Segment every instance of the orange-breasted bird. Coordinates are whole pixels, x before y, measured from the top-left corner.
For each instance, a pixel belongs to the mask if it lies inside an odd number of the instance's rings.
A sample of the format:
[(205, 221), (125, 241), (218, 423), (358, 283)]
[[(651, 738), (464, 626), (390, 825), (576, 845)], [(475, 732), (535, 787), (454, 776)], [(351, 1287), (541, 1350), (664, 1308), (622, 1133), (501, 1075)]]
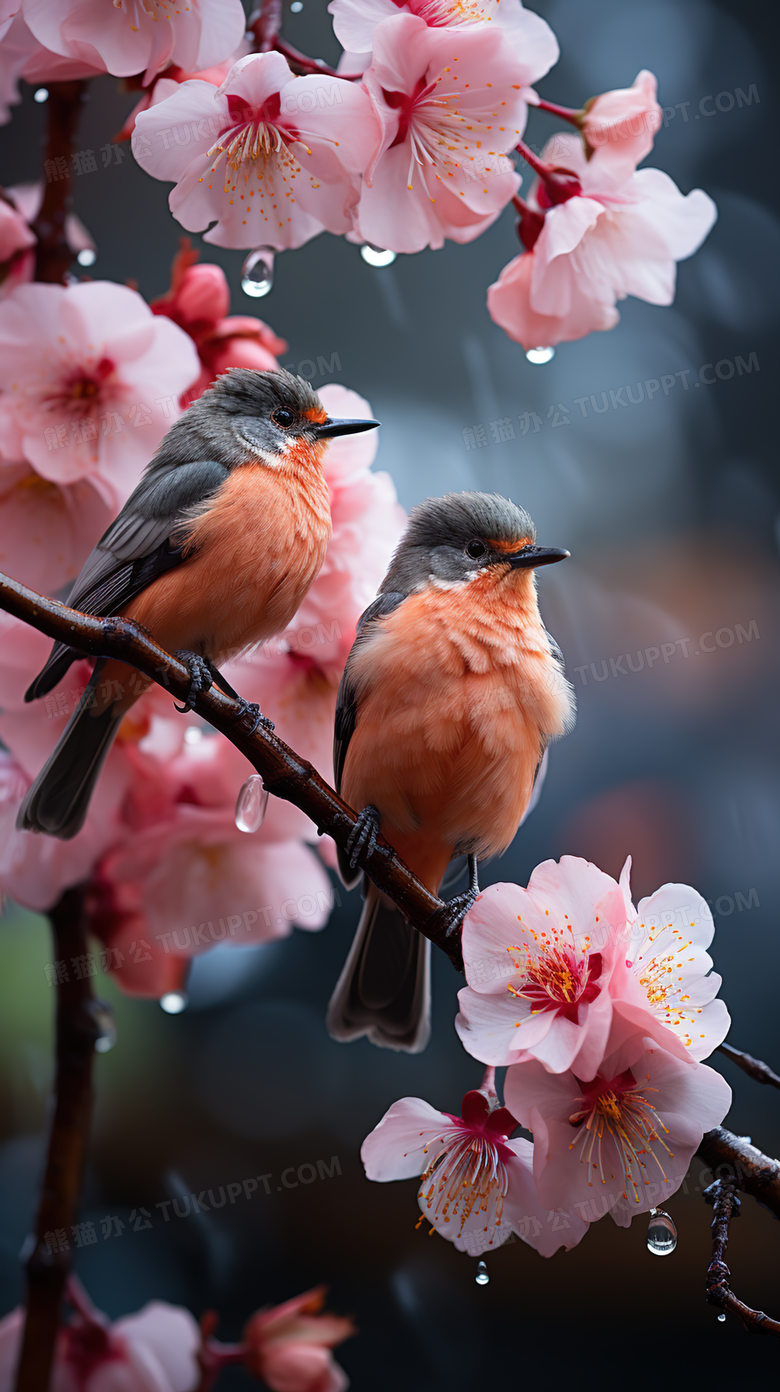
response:
[[(353, 808), (362, 809), (346, 853), (339, 851), (339, 867), (346, 884), (356, 883), (355, 867), (364, 846), (373, 849), (379, 830), (432, 893), (438, 894), (452, 857), (469, 856), (470, 887), (449, 905), (450, 932), (461, 922), (477, 894), (477, 860), (501, 854), (509, 846), (527, 809), (547, 744), (571, 728), (574, 718), (574, 692), (564, 676), (560, 652), (543, 625), (538, 608), (535, 569), (568, 557), (567, 550), (537, 546), (534, 523), (524, 509), (497, 495), (465, 493), (430, 499), (415, 508), (374, 603), (363, 614), (338, 693), (334, 750), (336, 788)], [(399, 909), (366, 878), (364, 907), (352, 948), (329, 1005), (328, 1028), (335, 1039), (350, 1040), (365, 1035), (380, 1046), (416, 1052), (425, 1047), (430, 1031), (430, 943), (408, 925)]]
[[(87, 560), (68, 598), (70, 606), (98, 616), (121, 615), (141, 623), (161, 646), (186, 660), (193, 679), (184, 709), (215, 680), (231, 696), (237, 696), (216, 665), (286, 629), (323, 563), (331, 532), (329, 493), (321, 465), (329, 438), (377, 427), (376, 420), (331, 420), (308, 382), (287, 372), (234, 369), (223, 375), (173, 424), (146, 469), (143, 478)], [(100, 660), (58, 745), (26, 795), (16, 826), (66, 839), (80, 831), (99, 772), (125, 715), (151, 682), (119, 660)], [(42, 696), (56, 686), (80, 652), (57, 642), (45, 666), (25, 695), (28, 701)], [(243, 712), (271, 726), (257, 707), (242, 701)]]

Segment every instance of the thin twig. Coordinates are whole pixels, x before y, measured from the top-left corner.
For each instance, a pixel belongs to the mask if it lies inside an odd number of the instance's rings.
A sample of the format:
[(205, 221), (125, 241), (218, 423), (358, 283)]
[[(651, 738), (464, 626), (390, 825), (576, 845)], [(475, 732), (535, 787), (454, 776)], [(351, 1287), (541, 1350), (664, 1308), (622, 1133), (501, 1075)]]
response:
[(36, 280), (51, 283), (61, 283), (73, 260), (73, 252), (68, 243), (66, 232), (66, 220), (73, 207), (73, 171), (71, 158), (73, 141), (78, 125), (87, 84), (81, 80), (49, 83), (46, 161), (51, 162), (40, 209), (32, 227), (38, 239), (36, 250)]
[[(780, 1218), (780, 1163), (764, 1154), (745, 1137), (738, 1136), (723, 1127), (717, 1127), (704, 1135), (697, 1149), (698, 1153), (709, 1167), (715, 1178), (728, 1178), (734, 1181), (738, 1189), (749, 1194), (773, 1213), (776, 1218)], [(721, 1169), (726, 1169), (726, 1175), (718, 1174)]]
[[(11, 578), (0, 575), (0, 607), (49, 636), (92, 656), (118, 658), (140, 671), (184, 701), (191, 685), (191, 674), (186, 666), (159, 646), (141, 626), (125, 618), (99, 618), (73, 610), (53, 599), (39, 595)], [(238, 748), (261, 775), (266, 790), (293, 803), (308, 815), (321, 833), (329, 833), (343, 850), (358, 816), (317, 773), (316, 769), (275, 736), (260, 728), (253, 734), (248, 733), (249, 719), (239, 703), (214, 686), (196, 697), (195, 710)], [(360, 865), (375, 885), (396, 903), (412, 927), (444, 951), (459, 971), (463, 969), (459, 932), (449, 937), (446, 905), (424, 886), (381, 835), (372, 853), (361, 852)]]
[(725, 1042), (718, 1046), (718, 1051), (734, 1063), (751, 1077), (754, 1081), (780, 1088), (780, 1077), (769, 1066), (745, 1052), (739, 1050)]
[(27, 1310), (15, 1392), (47, 1392), (56, 1336), (60, 1321), (62, 1300), (69, 1271), (72, 1230), (76, 1217), (90, 1127), (93, 1097), (91, 1079), (92, 1062), (99, 1029), (93, 1012), (94, 1000), (89, 976), (72, 967), (73, 958), (86, 959), (87, 946), (81, 887), (67, 889), (50, 914), (55, 960), (67, 963), (67, 978), (57, 985), (56, 1074), (54, 1089), (54, 1109), (35, 1231), (26, 1244)]
[(713, 1206), (712, 1237), (712, 1257), (706, 1276), (706, 1296), (707, 1302), (736, 1315), (749, 1332), (780, 1337), (780, 1323), (765, 1314), (746, 1305), (735, 1295), (730, 1286), (731, 1272), (725, 1260), (730, 1234), (730, 1223), (733, 1217), (739, 1216), (740, 1202), (737, 1192), (738, 1185), (736, 1179), (718, 1178), (704, 1193), (705, 1201)]

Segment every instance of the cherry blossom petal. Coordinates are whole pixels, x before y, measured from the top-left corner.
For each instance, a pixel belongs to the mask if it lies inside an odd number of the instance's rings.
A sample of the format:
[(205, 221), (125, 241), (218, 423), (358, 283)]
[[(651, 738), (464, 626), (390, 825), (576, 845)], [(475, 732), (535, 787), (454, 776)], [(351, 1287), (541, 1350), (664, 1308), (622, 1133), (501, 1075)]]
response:
[(584, 337), (590, 332), (610, 330), (620, 321), (617, 309), (588, 298), (582, 291), (578, 277), (569, 268), (566, 273), (570, 282), (567, 296), (568, 312), (558, 316), (539, 313), (531, 307), (530, 296), (535, 253), (531, 251), (518, 256), (503, 269), (498, 280), (487, 289), (487, 305), (490, 316), (509, 336), (526, 350), (539, 346), (553, 346), (561, 342)]
[(663, 112), (657, 100), (657, 79), (653, 73), (643, 69), (636, 77), (631, 88), (614, 90), (600, 95), (587, 104), (585, 119), (581, 127), (584, 138), (592, 150), (601, 150), (608, 158), (617, 179), (629, 179), (637, 166), (653, 147), (654, 136), (662, 124)]
[(394, 1103), (362, 1144), (361, 1156), (368, 1179), (381, 1182), (405, 1179), (421, 1174), (430, 1160), (426, 1149), (432, 1140), (454, 1126), (451, 1117), (439, 1112), (422, 1099), (408, 1097)]
[(189, 1392), (199, 1381), (199, 1369), (197, 1355), (200, 1344), (200, 1332), (197, 1323), (188, 1310), (159, 1301), (152, 1301), (136, 1314), (122, 1318), (113, 1325), (112, 1332), (120, 1338), (126, 1339), (131, 1347), (142, 1345), (153, 1354), (163, 1373), (166, 1387), (172, 1392)]
[(86, 479), (64, 487), (44, 479), (24, 464), (18, 466), (0, 467), (0, 570), (40, 593), (54, 594), (76, 579), (88, 555), (113, 518), (114, 512)]

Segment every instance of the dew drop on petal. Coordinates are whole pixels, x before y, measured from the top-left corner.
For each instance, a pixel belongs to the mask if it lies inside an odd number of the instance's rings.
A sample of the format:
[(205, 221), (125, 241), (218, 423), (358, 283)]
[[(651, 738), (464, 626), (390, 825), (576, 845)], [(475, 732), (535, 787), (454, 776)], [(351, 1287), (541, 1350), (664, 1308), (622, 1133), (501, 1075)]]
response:
[(261, 247), (248, 255), (243, 264), (241, 286), (244, 293), (250, 297), (257, 298), (266, 296), (271, 290), (273, 286), (274, 266), (274, 253), (272, 249), (265, 247)]
[(717, 1317), (718, 1322), (722, 1323), (726, 1321), (726, 1316), (725, 1312), (720, 1312)]
[(385, 267), (390, 265), (396, 260), (396, 252), (389, 250), (380, 248), (368, 243), (361, 245), (361, 256), (366, 263), (374, 267)]
[(161, 997), (159, 1002), (160, 1006), (165, 1013), (172, 1014), (180, 1014), (187, 1006), (188, 1002), (188, 998), (185, 992), (181, 991), (172, 991), (165, 994)]
[(263, 825), (269, 800), (269, 792), (264, 788), (261, 776), (254, 774), (249, 777), (243, 785), (238, 795), (235, 812), (235, 825), (241, 832), (254, 833)]
[(555, 348), (540, 346), (527, 350), (526, 357), (529, 362), (539, 365), (548, 363), (555, 355)]
[(87, 1008), (94, 1022), (98, 1032), (95, 1040), (94, 1049), (100, 1053), (106, 1053), (114, 1047), (117, 1039), (117, 1029), (112, 1009), (109, 1003), (102, 1000), (97, 999), (88, 1002)]
[(490, 1277), (484, 1260), (479, 1260), (475, 1277), (476, 1284), (480, 1286), (485, 1286), (489, 1283)]
[(647, 1248), (653, 1255), (664, 1256), (671, 1254), (676, 1249), (678, 1237), (675, 1223), (667, 1213), (658, 1209), (650, 1210), (647, 1234)]

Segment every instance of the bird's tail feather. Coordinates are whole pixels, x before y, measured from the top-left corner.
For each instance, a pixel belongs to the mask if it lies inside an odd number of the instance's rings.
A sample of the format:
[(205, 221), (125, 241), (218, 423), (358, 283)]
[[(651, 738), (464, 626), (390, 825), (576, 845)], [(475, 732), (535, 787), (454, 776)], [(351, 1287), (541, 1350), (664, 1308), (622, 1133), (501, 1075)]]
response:
[(98, 661), (87, 687), (57, 746), (30, 788), (20, 808), (16, 824), (18, 829), (40, 832), (66, 840), (75, 836), (84, 824), (91, 794), (123, 717), (114, 715), (111, 707), (96, 713), (93, 708), (94, 692), (104, 664)]
[(327, 1026), (331, 1036), (340, 1041), (350, 1041), (366, 1035), (377, 1046), (414, 1053), (424, 1050), (430, 1036), (430, 943), (411, 927), (396, 906), (368, 882), (363, 910), (350, 952), (329, 1004)]

